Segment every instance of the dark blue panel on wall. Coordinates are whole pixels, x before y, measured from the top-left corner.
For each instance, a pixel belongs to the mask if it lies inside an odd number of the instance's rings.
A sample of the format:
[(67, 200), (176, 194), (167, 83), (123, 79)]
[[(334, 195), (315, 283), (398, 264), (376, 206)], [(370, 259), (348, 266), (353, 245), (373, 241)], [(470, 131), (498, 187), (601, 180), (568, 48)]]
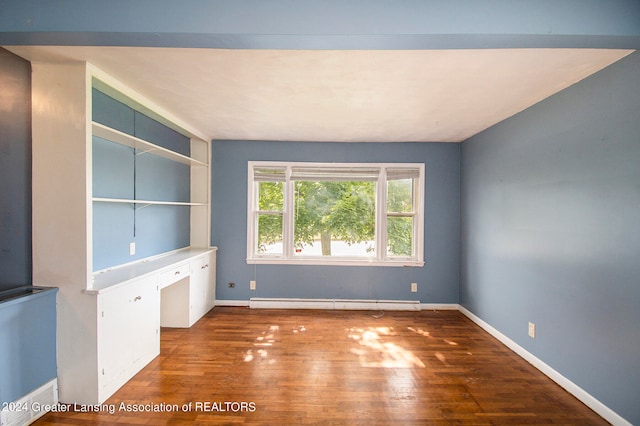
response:
[(143, 200), (184, 202), (190, 202), (190, 166), (149, 154), (136, 155), (136, 198)]
[(638, 46), (640, 9), (637, 0), (573, 0), (551, 1), (475, 0), (409, 0), (400, 2), (385, 0), (351, 1), (231, 0), (140, 0), (127, 3), (126, 12), (109, 2), (94, 1), (76, 2), (49, 2), (17, 0), (0, 2), (0, 44), (28, 44), (182, 47), (256, 49), (405, 49), (549, 47), (630, 47), (624, 40), (629, 38), (633, 46)]
[(95, 89), (92, 89), (92, 119), (96, 122), (120, 131), (130, 135), (134, 135), (134, 110), (126, 105), (118, 101)]
[(187, 137), (116, 100), (94, 88), (92, 92), (93, 121), (100, 123), (109, 127), (123, 132), (168, 149), (188, 156), (190, 153), (190, 139)]
[(183, 135), (144, 115), (136, 111), (135, 116), (135, 136), (146, 141), (150, 142), (175, 152), (188, 156), (190, 155), (190, 139)]
[(134, 198), (134, 152), (132, 148), (125, 146), (100, 138), (93, 136), (93, 151), (93, 197), (132, 199)]
[(152, 205), (136, 211), (136, 225), (137, 257), (143, 258), (189, 246), (190, 242), (190, 207), (186, 206), (158, 205)]
[(0, 47), (0, 82), (2, 86), (0, 100), (0, 170), (0, 290), (32, 284), (31, 233), (31, 68), (28, 62)]

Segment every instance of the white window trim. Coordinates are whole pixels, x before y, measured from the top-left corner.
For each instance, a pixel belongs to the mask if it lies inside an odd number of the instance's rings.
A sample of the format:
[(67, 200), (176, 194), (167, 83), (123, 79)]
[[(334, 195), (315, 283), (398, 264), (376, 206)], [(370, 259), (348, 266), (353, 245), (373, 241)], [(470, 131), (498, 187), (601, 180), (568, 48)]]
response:
[[(331, 163), (296, 162), (248, 161), (247, 200), (247, 264), (313, 265), (340, 266), (389, 266), (402, 267), (406, 266), (419, 267), (424, 266), (424, 249), (425, 167), (424, 163)], [(324, 256), (310, 257), (312, 256), (297, 257), (293, 256), (293, 247), (294, 225), (292, 217), (294, 202), (292, 195), (294, 182), (290, 179), (292, 167), (324, 167), (333, 168), (337, 167), (366, 168), (376, 167), (381, 169), (377, 182), (376, 207), (376, 256), (369, 258), (330, 257)], [(414, 233), (415, 257), (407, 258), (386, 256), (386, 226), (380, 224), (386, 224), (386, 169), (395, 169), (403, 167), (419, 169), (419, 175), (415, 202), (417, 207)], [(286, 167), (286, 178), (284, 187), (283, 234), (283, 255), (262, 255), (254, 252), (256, 233), (256, 226), (257, 198), (255, 191), (253, 171), (255, 167)]]

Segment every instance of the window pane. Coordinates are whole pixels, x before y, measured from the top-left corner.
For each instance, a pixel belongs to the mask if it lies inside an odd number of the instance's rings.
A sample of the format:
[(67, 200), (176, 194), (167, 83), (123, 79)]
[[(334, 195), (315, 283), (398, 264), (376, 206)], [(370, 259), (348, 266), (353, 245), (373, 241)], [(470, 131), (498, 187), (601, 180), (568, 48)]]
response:
[(295, 181), (294, 212), (294, 253), (299, 256), (340, 256), (371, 257), (375, 255), (375, 182), (367, 181), (305, 181)]
[(391, 212), (406, 213), (413, 212), (413, 187), (414, 189), (413, 179), (402, 179), (398, 180), (391, 180), (387, 181), (387, 212)]
[(283, 233), (283, 216), (278, 214), (273, 215), (262, 214), (258, 214), (257, 222), (258, 222), (256, 253), (265, 254), (283, 254)]
[(259, 189), (258, 210), (261, 211), (283, 211), (284, 195), (283, 196), (284, 182), (258, 182)]
[(413, 217), (387, 217), (387, 252), (388, 256), (396, 256), (409, 257), (413, 255)]

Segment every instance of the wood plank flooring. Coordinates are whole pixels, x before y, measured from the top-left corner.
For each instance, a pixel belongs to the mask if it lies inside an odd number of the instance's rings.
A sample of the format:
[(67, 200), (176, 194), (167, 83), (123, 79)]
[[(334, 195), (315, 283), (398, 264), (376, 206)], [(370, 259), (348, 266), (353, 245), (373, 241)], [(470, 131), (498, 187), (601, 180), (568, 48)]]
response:
[(216, 307), (190, 329), (161, 329), (161, 354), (103, 405), (104, 412), (48, 413), (35, 425), (140, 424), (160, 425), (191, 424), (308, 425), (352, 425), (549, 424), (598, 425), (607, 423), (588, 408), (457, 311), (388, 312), (384, 313), (361, 311), (250, 310), (246, 308)]

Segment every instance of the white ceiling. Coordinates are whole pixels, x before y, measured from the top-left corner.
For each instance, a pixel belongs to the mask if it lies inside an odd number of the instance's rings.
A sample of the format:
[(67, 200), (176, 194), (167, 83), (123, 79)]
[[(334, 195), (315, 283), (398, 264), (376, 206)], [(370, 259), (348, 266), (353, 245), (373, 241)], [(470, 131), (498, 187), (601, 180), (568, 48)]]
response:
[(234, 50), (178, 48), (103, 47), (14, 47), (8, 49), (29, 60), (72, 60), (87, 61), (136, 90), (189, 124), (200, 133), (211, 139), (301, 141), (396, 141), (459, 142), (515, 114), (626, 56), (632, 50), (577, 49), (391, 50), (303, 50)]

